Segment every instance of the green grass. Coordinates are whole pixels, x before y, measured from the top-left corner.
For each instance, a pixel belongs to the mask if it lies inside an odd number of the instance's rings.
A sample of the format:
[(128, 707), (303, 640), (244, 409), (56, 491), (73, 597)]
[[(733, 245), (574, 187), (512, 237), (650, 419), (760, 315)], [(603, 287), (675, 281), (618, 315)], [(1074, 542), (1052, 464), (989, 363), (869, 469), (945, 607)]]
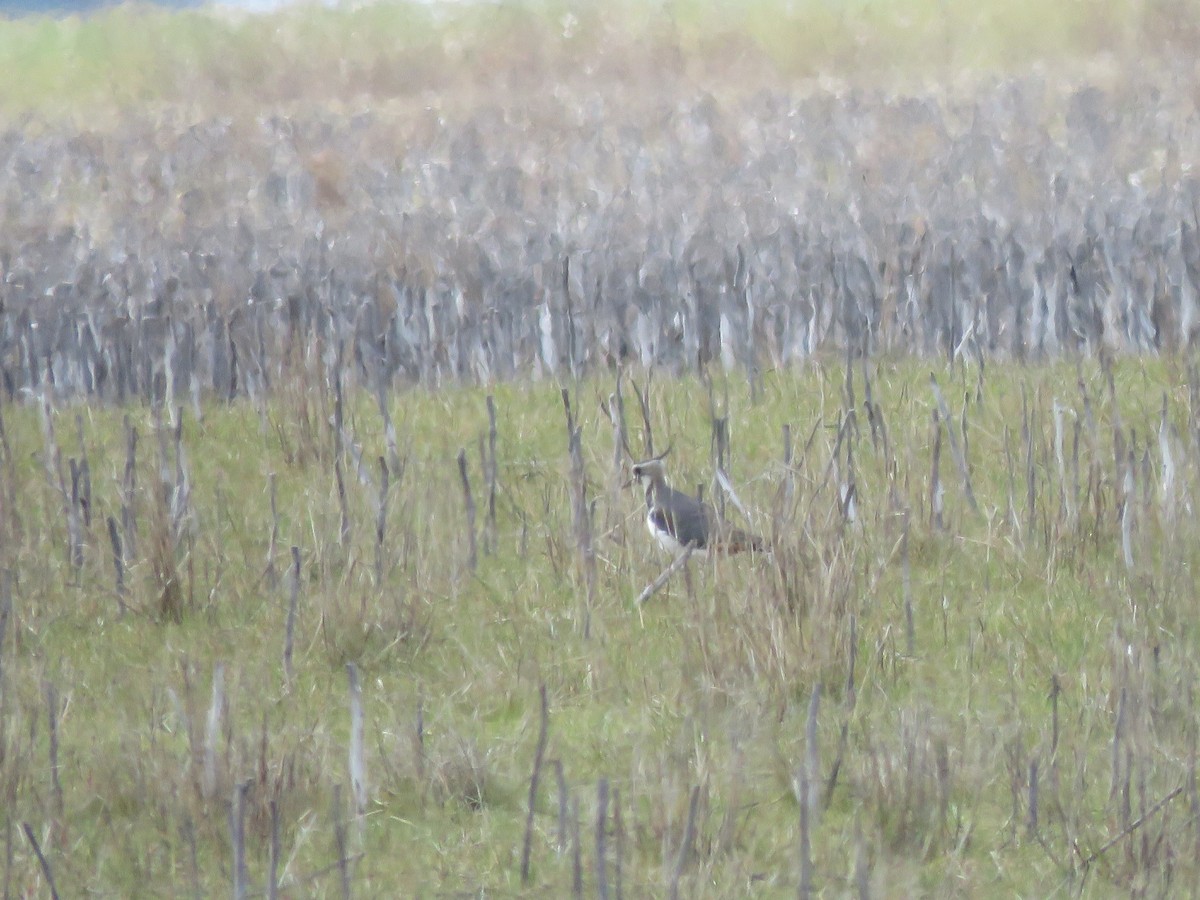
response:
[[(766, 376), (755, 398), (739, 380), (714, 385), (719, 407), (727, 389), (735, 483), (776, 558), (697, 561), (639, 610), (630, 602), (665, 564), (643, 532), (640, 499), (611, 472), (612, 432), (599, 407), (612, 382), (575, 388), (597, 536), (597, 591), (589, 609), (582, 562), (573, 542), (566, 435), (557, 386), (498, 386), (498, 501), (495, 543), (469, 572), (456, 453), (465, 446), (482, 529), (486, 499), (477, 446), (487, 427), (482, 390), (396, 394), (390, 403), (407, 469), (390, 496), (384, 584), (374, 582), (375, 488), (360, 484), (346, 460), (351, 539), (342, 545), (329, 429), (311, 429), (286, 390), (260, 414), (243, 404), (186, 412), (183, 444), (192, 487), (191, 518), (176, 550), (182, 612), (173, 622), (150, 563), (159, 447), (149, 410), (127, 411), (139, 433), (138, 546), (130, 560), (129, 614), (118, 618), (105, 516), (119, 514), (124, 448), (120, 410), (59, 410), (55, 428), (63, 458), (80, 457), (74, 415), (81, 414), (95, 497), (81, 571), (69, 565), (61, 497), (44, 470), (45, 446), (36, 408), (5, 408), (3, 567), (13, 574), (12, 611), (0, 655), (0, 773), (14, 884), (33, 891), (42, 876), (18, 823), (34, 828), (62, 892), (225, 892), (231, 883), (228, 807), (235, 783), (249, 782), (246, 845), (252, 886), (266, 880), (272, 799), (279, 807), (282, 883), (290, 894), (338, 894), (333, 796), (339, 786), (356, 894), (457, 890), (521, 894), (520, 857), (538, 726), (538, 686), (548, 690), (549, 740), (533, 831), (531, 894), (562, 896), (572, 887), (571, 851), (558, 852), (557, 761), (579, 811), (584, 883), (594, 890), (597, 780), (618, 790), (626, 895), (666, 894), (694, 787), (700, 787), (694, 854), (683, 870), (682, 896), (793, 895), (800, 876), (796, 779), (806, 757), (806, 712), (819, 682), (818, 778), (838, 780), (811, 831), (815, 886), (835, 896), (853, 890), (856, 858), (879, 894), (1038, 895), (1165, 888), (1194, 878), (1191, 764), (1196, 749), (1194, 587), (1197, 530), (1185, 508), (1200, 486), (1187, 375), (1177, 362), (1126, 360), (1114, 368), (1114, 396), (1093, 364), (1080, 371), (1097, 424), (1080, 430), (1080, 503), (1073, 501), (1072, 433), (1083, 406), (1074, 366), (972, 370), (936, 370), (960, 433), (965, 397), (974, 514), (943, 434), (940, 474), (946, 494), (942, 529), (931, 523), (932, 399), (926, 365), (882, 360), (855, 371), (856, 423), (827, 479), (845, 388), (840, 364)], [(658, 446), (670, 439), (676, 484), (712, 488), (707, 388), (689, 380), (654, 383), (651, 396)], [(361, 833), (349, 812), (347, 662), (358, 665), (363, 685), (370, 804)], [(1126, 442), (1137, 432), (1131, 570), (1123, 562), (1113, 444), (1117, 410)], [(286, 687), (281, 661), (292, 543), (303, 556), (292, 685)], [(215, 744), (215, 782), (207, 785), (203, 759), (213, 671), (223, 663), (226, 705)], [(369, 462), (385, 451), (375, 404), (356, 398), (347, 419)], [(1170, 502), (1160, 494), (1159, 412), (1165, 390), (1178, 476)], [(276, 474), (280, 530), (276, 584), (264, 576), (270, 523), (267, 483)], [(47, 686), (58, 692), (60, 810), (49, 765)], [(904, 509), (908, 509), (914, 652), (906, 646), (902, 551)], [(890, 456), (873, 440), (862, 401), (864, 370), (887, 427)], [(781, 427), (793, 427), (795, 500), (782, 503)], [(843, 522), (835, 496), (853, 449), (857, 518)], [(1066, 485), (1055, 457), (1053, 402), (1066, 406)], [(1025, 424), (1032, 430), (1035, 511), (1027, 514)], [(1032, 764), (1039, 772), (1039, 829), (1028, 827)], [(627, 390), (632, 443), (640, 447), (639, 415)], [(1083, 864), (1144, 814), (1146, 824)], [(1015, 466), (1011, 517), (1005, 431)], [(1150, 807), (1182, 784), (1186, 790), (1153, 814)], [(618, 831), (609, 822), (609, 884)], [(1050, 694), (1059, 684), (1056, 746)], [(1151, 481), (1143, 500), (1142, 451)]]
[(477, 102), (476, 92), (555, 82), (662, 79), (673, 69), (714, 90), (825, 74), (889, 86), (973, 72), (1026, 72), (1034, 63), (1069, 73), (1100, 58), (1136, 59), (1142, 65), (1173, 49), (1192, 52), (1200, 23), (1193, 8), (1174, 2), (1039, 3), (847, 2), (761, 0), (750, 5), (683, 0), (663, 6), (634, 2), (605, 5), (602, 12), (555, 0), (527, 0), (521, 3), (436, 5), (392, 0), (343, 10), (303, 6), (261, 16), (161, 10), (132, 4), (86, 17), (0, 19), (0, 70), (21, 74), (0, 83), (0, 115), (70, 116), (93, 126), (118, 110), (172, 107), (218, 112), (322, 103), (360, 105), (394, 100), (426, 106), (430, 90), (440, 92), (439, 103)]

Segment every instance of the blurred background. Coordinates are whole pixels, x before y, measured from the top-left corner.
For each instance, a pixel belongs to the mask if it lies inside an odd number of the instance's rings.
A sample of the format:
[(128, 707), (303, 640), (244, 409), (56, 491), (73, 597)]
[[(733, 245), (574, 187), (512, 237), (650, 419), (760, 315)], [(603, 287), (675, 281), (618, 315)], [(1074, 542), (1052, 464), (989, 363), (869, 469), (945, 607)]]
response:
[(789, 367), (827, 351), (1035, 359), (1107, 348), (1138, 353), (1191, 345), (1200, 331), (1200, 185), (1191, 168), (1200, 148), (1197, 64), (1200, 6), (1176, 0), (930, 2), (619, 2), (296, 4), (256, 15), (233, 9), (123, 5), (79, 15), (24, 15), (0, 23), (0, 130), (0, 208), (4, 229), (0, 367), (10, 391), (38, 388), (48, 358), (60, 392), (151, 392), (154, 378), (95, 379), (131, 365), (130, 347), (147, 357), (129, 372), (170, 368), (174, 391), (232, 396), (251, 385), (224, 357), (266, 374), (281, 365), (276, 335), (353, 337), (362, 379), (441, 383), (598, 372), (626, 361), (682, 372), (712, 363), (753, 373)]

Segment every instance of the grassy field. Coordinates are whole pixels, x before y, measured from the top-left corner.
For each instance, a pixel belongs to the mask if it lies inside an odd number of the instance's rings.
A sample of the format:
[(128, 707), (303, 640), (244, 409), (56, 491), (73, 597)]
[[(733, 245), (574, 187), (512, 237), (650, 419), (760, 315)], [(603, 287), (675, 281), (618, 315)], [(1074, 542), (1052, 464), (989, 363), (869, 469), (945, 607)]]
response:
[[(709, 897), (794, 895), (803, 879), (827, 894), (1017, 896), (1169, 892), (1197, 878), (1196, 672), (1194, 504), (1200, 490), (1200, 377), (1174, 361), (935, 370), (951, 418), (939, 422), (929, 368), (913, 361), (819, 364), (799, 375), (766, 375), (752, 397), (744, 381), (651, 383), (650, 422), (680, 487), (700, 485), (713, 497), (712, 421), (728, 420), (730, 477), (774, 555), (697, 560), (639, 608), (631, 602), (667, 564), (644, 534), (641, 499), (615, 468), (609, 382), (573, 386), (594, 552), (594, 588), (572, 515), (574, 488), (561, 390), (550, 383), (495, 388), (494, 483), (485, 392), (471, 389), (392, 396), (394, 454), (373, 399), (346, 398), (341, 452), (327, 421), (336, 401), (321, 391), (185, 414), (177, 446), (168, 411), (4, 408), (0, 783), (5, 795), (6, 893), (42, 894), (46, 878), (21, 827), (27, 822), (61, 893), (220, 894), (235, 882), (234, 832), (242, 828), (247, 884), (262, 891), (271, 871), (286, 896), (356, 894), (598, 894), (601, 857), (609, 892)], [(548, 719), (531, 830), (526, 827), (544, 687)], [(631, 382), (622, 388), (631, 446), (641, 447), (645, 431)], [(364, 728), (353, 737), (347, 663), (360, 679)], [(124, 594), (118, 594), (108, 517), (122, 539)], [(477, 515), (470, 531), (458, 462), (462, 448)], [(362, 759), (363, 815), (357, 816), (350, 759)], [(283, 661), (291, 596), (296, 596), (290, 677)], [(380, 532), (381, 457), (392, 475)], [(127, 474), (129, 431), (138, 435), (132, 483)], [(521, 857), (528, 840), (531, 863), (523, 890)]]
[(862, 81), (889, 88), (980, 72), (1025, 72), (1035, 65), (1062, 75), (1127, 64), (1146, 66), (1165, 54), (1190, 53), (1200, 32), (1200, 17), (1192, 5), (1171, 0), (1111, 0), (1107, 2), (949, 4), (932, 0), (881, 3), (761, 0), (750, 4), (680, 0), (662, 5), (627, 1), (596, 7), (555, 0), (499, 4), (432, 4), (388, 1), (345, 10), (304, 6), (256, 16), (198, 11), (166, 12), (131, 4), (85, 18), (0, 20), (0, 70), (22, 74), (0, 83), (0, 115), (70, 116), (92, 127), (112, 111), (159, 106), (193, 111), (252, 111), (259, 106), (358, 105), (392, 99), (443, 107), (540, 85), (684, 76), (712, 90), (747, 89), (822, 76)]
[[(1195, 570), (1200, 540), (1200, 370), (1182, 354), (1030, 364), (816, 356), (799, 369), (708, 380), (640, 372), (569, 384), (569, 413), (553, 380), (371, 395), (346, 387), (313, 347), (276, 361), (271, 394), (158, 408), (4, 402), (0, 407), (0, 814), (3, 896), (196, 896), (794, 896), (1154, 896), (1188, 892), (1200, 876)], [(64, 228), (97, 205), (96, 231), (143, 216), (162, 231), (183, 190), (157, 184), (164, 205), (137, 207), (137, 188), (154, 177), (153, 120), (239, 125), (306, 107), (340, 114), (385, 106), (399, 136), (421, 128), (426, 109), (471, 124), (561, 84), (590, 104), (590, 86), (619, 86), (612, 99), (693, 109), (702, 91), (808, 90), (821, 79), (857, 81), (883, 89), (994, 72), (1106, 73), (1117, 84), (1135, 60), (1147, 80), (1158, 55), (1189, 60), (1200, 20), (1191, 5), (1167, 2), (994, 3), (631, 4), (600, 15), (574, 4), (312, 7), (257, 18), (124, 7), (94, 17), (0, 21), (0, 99), (0, 114), (14, 143), (77, 126), (82, 137), (133, 109), (137, 127), (95, 152), (96, 181), (50, 184)], [(613, 421), (638, 451), (665, 447), (676, 486), (724, 500), (713, 473), (720, 457), (749, 514), (729, 517), (766, 537), (771, 554), (692, 561), (644, 604), (633, 602), (670, 562), (651, 545)], [(36, 159), (9, 178), (10, 223), (39, 216), (20, 179), (37, 173)], [(234, 234), (227, 208), (257, 193), (265, 161), (239, 193), (213, 193), (214, 222)], [(342, 210), (318, 210), (321, 234), (360, 213), (329, 182)], [(1182, 263), (1158, 283), (1165, 298), (1189, 276)], [(304, 164), (335, 175), (339, 161), (316, 155)], [(361, 154), (397, 155), (379, 136)], [(194, 167), (236, 180), (203, 155)]]

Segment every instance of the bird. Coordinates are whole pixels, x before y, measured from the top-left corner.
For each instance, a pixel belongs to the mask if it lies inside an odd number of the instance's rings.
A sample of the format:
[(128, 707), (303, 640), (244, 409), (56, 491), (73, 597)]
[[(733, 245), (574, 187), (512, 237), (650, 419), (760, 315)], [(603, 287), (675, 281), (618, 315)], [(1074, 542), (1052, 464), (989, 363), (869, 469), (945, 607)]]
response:
[(648, 530), (660, 547), (674, 554), (680, 554), (690, 546), (694, 554), (706, 555), (710, 552), (736, 553), (745, 551), (764, 552), (765, 545), (760, 537), (729, 525), (720, 518), (713, 507), (668, 485), (663, 457), (659, 456), (632, 465), (633, 478), (644, 488), (647, 507), (646, 522)]

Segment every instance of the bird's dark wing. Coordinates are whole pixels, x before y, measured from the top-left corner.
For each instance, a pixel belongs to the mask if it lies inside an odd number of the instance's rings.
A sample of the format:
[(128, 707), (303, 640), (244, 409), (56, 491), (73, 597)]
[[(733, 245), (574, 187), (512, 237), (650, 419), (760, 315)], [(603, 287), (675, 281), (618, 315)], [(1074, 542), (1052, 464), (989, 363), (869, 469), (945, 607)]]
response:
[(662, 518), (663, 526), (682, 545), (693, 543), (699, 549), (703, 549), (707, 546), (712, 522), (715, 516), (712, 510), (689, 495), (669, 488), (666, 496), (660, 498), (658, 510)]

